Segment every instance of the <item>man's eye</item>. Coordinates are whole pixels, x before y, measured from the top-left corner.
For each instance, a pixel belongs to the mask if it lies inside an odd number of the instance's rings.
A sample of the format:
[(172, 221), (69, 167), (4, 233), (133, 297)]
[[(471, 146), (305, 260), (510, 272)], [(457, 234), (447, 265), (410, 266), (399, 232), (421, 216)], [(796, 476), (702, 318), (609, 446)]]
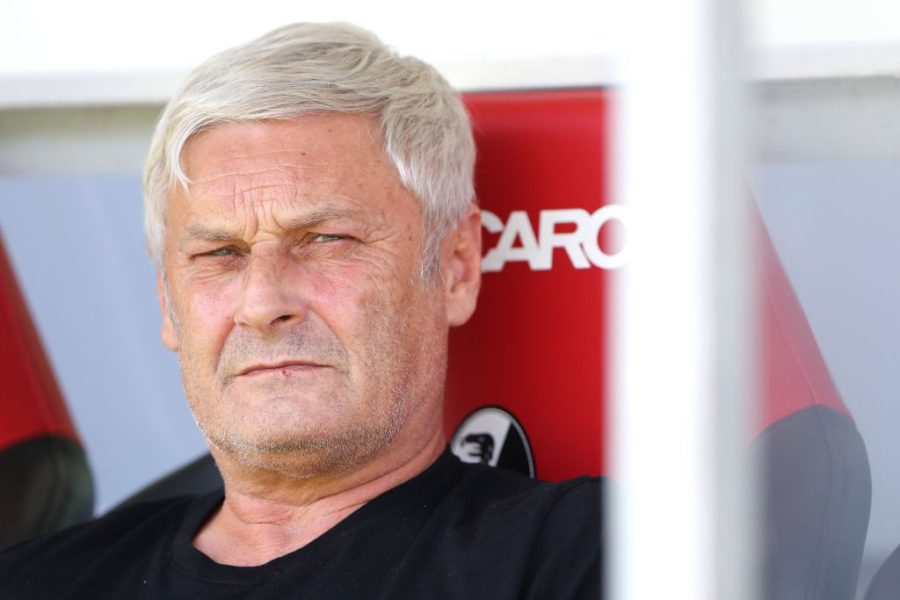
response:
[(228, 246), (228, 247), (217, 248), (217, 249), (201, 254), (201, 256), (219, 257), (235, 255), (235, 247)]
[(314, 234), (310, 240), (315, 243), (328, 242), (339, 241), (347, 238), (346, 236), (335, 234)]

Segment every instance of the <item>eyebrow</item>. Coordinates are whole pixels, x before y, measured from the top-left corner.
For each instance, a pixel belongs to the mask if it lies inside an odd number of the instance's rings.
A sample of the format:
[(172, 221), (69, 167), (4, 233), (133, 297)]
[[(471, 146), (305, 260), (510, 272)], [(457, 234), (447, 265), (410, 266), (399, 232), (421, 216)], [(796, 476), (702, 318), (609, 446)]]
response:
[[(354, 216), (357, 211), (347, 208), (327, 207), (284, 219), (276, 219), (280, 228), (285, 231), (296, 231), (311, 228), (326, 222)], [(212, 242), (225, 242), (241, 238), (235, 231), (224, 228), (210, 227), (202, 223), (190, 223), (185, 228), (185, 235), (181, 237), (184, 241), (193, 240)]]

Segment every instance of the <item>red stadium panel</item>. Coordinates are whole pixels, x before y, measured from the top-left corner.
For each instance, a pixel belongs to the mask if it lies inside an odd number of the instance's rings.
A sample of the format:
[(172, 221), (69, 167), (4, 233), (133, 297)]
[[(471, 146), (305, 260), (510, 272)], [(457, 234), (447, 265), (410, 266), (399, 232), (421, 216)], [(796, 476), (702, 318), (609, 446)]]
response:
[[(472, 117), (479, 155), (476, 172), (476, 190), (485, 212), (485, 272), (478, 310), (468, 324), (451, 332), (445, 427), (450, 436), (467, 415), (481, 406), (500, 406), (517, 418), (531, 445), (538, 477), (554, 480), (585, 473), (604, 473), (603, 448), (605, 343), (604, 332), (608, 292), (616, 272), (596, 265), (586, 239), (596, 234), (598, 209), (609, 205), (607, 185), (607, 129), (611, 94), (602, 89), (467, 94), (465, 100)], [(760, 344), (761, 394), (753, 436), (785, 417), (812, 406), (822, 406), (849, 416), (835, 387), (804, 314), (761, 221), (757, 218), (760, 271)], [(614, 219), (600, 229), (599, 248), (613, 254), (607, 233), (616, 227)], [(585, 215), (594, 215), (595, 221), (585, 223)]]
[(602, 472), (604, 324), (610, 272), (595, 265), (597, 237), (585, 244), (597, 224), (585, 220), (607, 204), (606, 146), (609, 93), (605, 89), (466, 94), (465, 101), (471, 114), (477, 147), (476, 190), (481, 207), (496, 217), (486, 216), (484, 252), (494, 252), (492, 265), (486, 264), (478, 308), (469, 324), (451, 331), (445, 426), (449, 437), (468, 414), (482, 406), (497, 405), (509, 411), (519, 422), (530, 443), (538, 478), (556, 480)]
[(756, 426), (753, 431), (754, 437), (776, 422), (811, 406), (821, 406), (850, 417), (831, 377), (802, 308), (782, 266), (766, 229), (757, 214), (757, 249), (760, 268), (759, 276), (762, 298), (760, 348), (761, 401)]

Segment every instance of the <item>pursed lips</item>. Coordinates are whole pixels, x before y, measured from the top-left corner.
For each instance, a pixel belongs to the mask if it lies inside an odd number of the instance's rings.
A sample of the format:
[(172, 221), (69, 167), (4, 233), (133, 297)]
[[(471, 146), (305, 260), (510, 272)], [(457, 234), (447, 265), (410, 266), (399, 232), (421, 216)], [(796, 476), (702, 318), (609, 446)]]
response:
[(286, 375), (293, 373), (318, 369), (327, 367), (327, 365), (310, 361), (300, 360), (288, 360), (279, 362), (265, 363), (260, 363), (251, 365), (238, 372), (238, 377), (264, 375), (278, 373), (282, 373)]

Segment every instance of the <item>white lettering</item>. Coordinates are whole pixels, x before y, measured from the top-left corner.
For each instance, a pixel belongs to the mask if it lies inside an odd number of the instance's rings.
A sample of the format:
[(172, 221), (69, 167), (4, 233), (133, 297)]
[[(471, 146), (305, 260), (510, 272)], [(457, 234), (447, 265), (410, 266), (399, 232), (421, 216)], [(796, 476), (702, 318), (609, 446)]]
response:
[[(599, 246), (599, 235), (604, 226), (614, 220), (619, 221), (627, 233), (627, 211), (623, 205), (605, 205), (592, 214), (581, 208), (545, 210), (539, 213), (538, 237), (536, 236), (525, 211), (512, 211), (505, 225), (493, 212), (482, 210), (482, 225), (488, 232), (501, 234), (496, 246), (486, 253), (482, 262), (482, 271), (487, 272), (501, 271), (507, 262), (528, 262), (530, 270), (552, 270), (554, 250), (558, 248), (564, 249), (572, 265), (578, 269), (586, 269), (592, 266), (603, 269), (615, 269), (624, 265), (628, 259), (626, 242), (614, 253), (607, 253)], [(559, 232), (556, 227), (563, 224), (575, 225), (573, 231)]]
[[(540, 250), (529, 220), (525, 211), (512, 211), (499, 239), (496, 247), (486, 254), (482, 261), (482, 271), (500, 271), (506, 262), (527, 261), (532, 270), (542, 270), (541, 263)], [(491, 223), (501, 222), (499, 218), (487, 211), (482, 211), (484, 222), (485, 214), (489, 215), (488, 220), (497, 219)], [(521, 246), (514, 246), (516, 240), (521, 240)]]
[[(564, 209), (562, 210), (546, 210), (540, 212), (540, 235), (541, 267), (548, 270), (552, 268), (553, 252), (555, 248), (564, 248), (575, 269), (587, 269), (591, 266), (580, 247), (582, 234), (591, 216), (585, 209)], [(565, 233), (556, 232), (556, 225), (564, 223), (573, 223), (577, 226), (574, 231)]]
[(610, 204), (599, 209), (591, 215), (589, 223), (585, 230), (585, 235), (582, 239), (582, 247), (588, 259), (597, 267), (603, 269), (615, 269), (624, 265), (628, 258), (627, 251), (628, 245), (626, 241), (616, 254), (607, 254), (600, 247), (598, 239), (603, 226), (613, 220), (618, 220), (622, 225), (627, 235), (626, 209), (623, 205)]

